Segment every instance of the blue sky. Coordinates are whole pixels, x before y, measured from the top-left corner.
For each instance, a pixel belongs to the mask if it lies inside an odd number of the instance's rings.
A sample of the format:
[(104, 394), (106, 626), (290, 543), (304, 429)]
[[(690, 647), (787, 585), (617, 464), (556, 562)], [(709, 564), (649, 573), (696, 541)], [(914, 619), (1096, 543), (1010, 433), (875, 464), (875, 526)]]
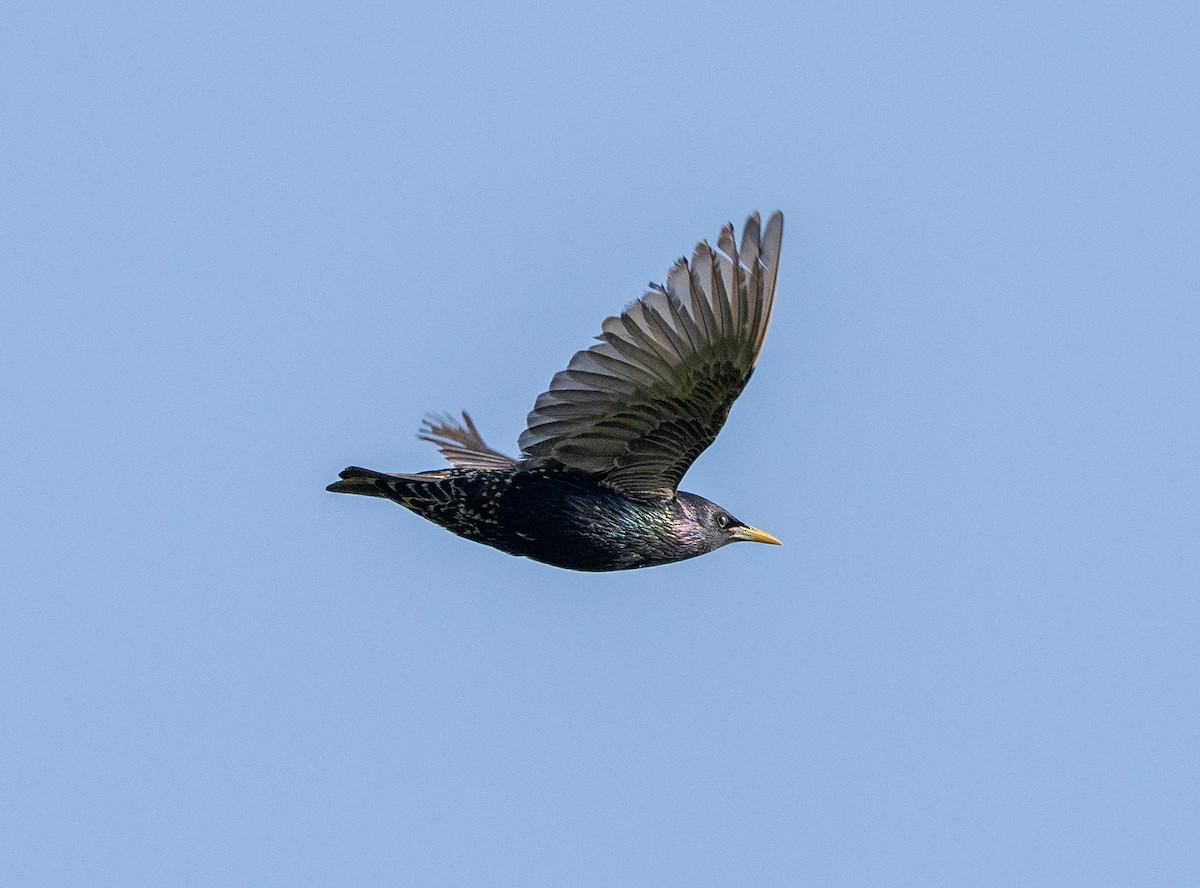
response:
[[(1182, 885), (1199, 883), (1200, 397), (1200, 67), (1195, 4), (711, 4), (277, 5), (251, 4), (41, 4), (12, 12), (0, 38), (0, 311), (4, 594), (0, 596), (0, 882), (16, 885), (923, 885)], [(468, 407), (492, 445), (511, 452), (535, 396), (611, 315), (720, 224), (778, 208), (788, 214), (776, 312), (759, 369), (724, 432), (683, 483), (784, 540), (783, 549), (738, 545), (684, 564), (611, 576), (565, 573), (464, 542), (392, 505), (323, 492), (346, 463), (410, 472), (441, 464), (414, 434), (425, 411)]]

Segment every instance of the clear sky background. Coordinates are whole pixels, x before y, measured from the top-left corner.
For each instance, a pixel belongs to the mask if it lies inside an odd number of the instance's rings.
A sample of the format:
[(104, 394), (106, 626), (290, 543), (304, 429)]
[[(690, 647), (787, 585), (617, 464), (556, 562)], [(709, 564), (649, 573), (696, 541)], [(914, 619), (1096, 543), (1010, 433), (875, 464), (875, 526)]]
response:
[[(0, 33), (0, 459), (3, 463), (0, 622), (0, 883), (17, 886), (603, 886), (1200, 885), (1200, 51), (1200, 6), (1183, 4), (743, 3), (413, 4), (122, 3), (14, 7)], [(563, 572), (465, 542), (389, 503), (324, 493), (343, 465), (416, 472), (442, 463), (414, 434), (425, 411), (468, 407), (492, 445), (511, 452), (534, 398), (599, 325), (722, 223), (778, 208), (788, 214), (776, 312), (759, 369), (721, 437), (683, 483), (785, 540), (783, 549), (741, 544), (684, 564), (608, 576)]]

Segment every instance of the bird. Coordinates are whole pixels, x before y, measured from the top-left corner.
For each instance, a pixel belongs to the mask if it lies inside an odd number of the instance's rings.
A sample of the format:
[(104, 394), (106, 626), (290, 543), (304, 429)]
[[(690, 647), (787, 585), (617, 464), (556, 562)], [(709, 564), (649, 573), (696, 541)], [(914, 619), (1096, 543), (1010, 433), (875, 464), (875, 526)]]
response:
[(467, 539), (559, 568), (596, 572), (660, 566), (703, 555), (738, 540), (781, 545), (778, 539), (733, 517), (729, 511), (698, 495), (678, 490), (679, 483), (696, 458), (713, 443), (754, 370), (771, 317), (782, 240), (783, 216), (777, 210), (763, 226), (757, 211), (748, 217), (737, 245), (732, 224), (722, 227), (714, 250), (705, 240), (671, 266), (664, 283), (654, 284), (619, 314), (605, 319), (596, 343), (577, 352), (537, 398), (518, 441), (520, 456), (515, 459), (487, 446), (466, 410), (460, 421), (447, 415), (426, 416), (417, 437), (436, 446), (451, 468), (407, 474), (384, 473), (354, 466), (345, 469), (327, 491), (388, 499)]

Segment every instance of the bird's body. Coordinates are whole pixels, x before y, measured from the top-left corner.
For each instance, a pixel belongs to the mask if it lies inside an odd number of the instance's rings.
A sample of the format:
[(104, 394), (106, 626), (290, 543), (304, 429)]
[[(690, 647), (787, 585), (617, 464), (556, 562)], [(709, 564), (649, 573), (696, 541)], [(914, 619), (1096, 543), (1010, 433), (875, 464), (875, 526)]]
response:
[(387, 498), (467, 539), (559, 567), (588, 571), (609, 571), (660, 565), (697, 556), (739, 539), (779, 544), (772, 536), (739, 522), (707, 499), (675, 489), (691, 462), (715, 439), (733, 402), (751, 375), (769, 321), (782, 232), (782, 216), (776, 212), (763, 235), (756, 214), (749, 218), (739, 252), (728, 225), (721, 233), (719, 254), (704, 243), (696, 247), (691, 266), (681, 258), (663, 286), (656, 286), (617, 317), (604, 321), (601, 343), (578, 353), (538, 399), (521, 439), (522, 458), (517, 461), (487, 447), (466, 413), (462, 425), (451, 419), (427, 420), (420, 437), (435, 444), (455, 468), (414, 474), (387, 474), (354, 467), (344, 470), (329, 491)]
[(609, 571), (660, 565), (703, 554), (713, 548), (688, 518), (714, 505), (701, 498), (681, 491), (675, 498), (644, 502), (635, 501), (580, 473), (558, 467), (513, 468), (488, 470), (452, 469), (396, 477), (352, 467), (343, 472), (338, 492), (357, 492), (374, 496), (384, 496), (467, 539), (551, 565), (585, 571)]

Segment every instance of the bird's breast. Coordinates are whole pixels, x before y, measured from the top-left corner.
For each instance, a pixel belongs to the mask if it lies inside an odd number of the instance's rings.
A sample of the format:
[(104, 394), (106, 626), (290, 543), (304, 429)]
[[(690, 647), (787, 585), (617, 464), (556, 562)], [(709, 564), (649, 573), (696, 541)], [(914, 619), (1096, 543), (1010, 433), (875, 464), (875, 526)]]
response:
[(585, 570), (611, 570), (641, 567), (672, 560), (669, 543), (673, 508), (672, 503), (650, 504), (635, 502), (585, 477), (564, 473), (531, 471), (517, 474), (512, 485), (498, 498), (497, 516), (511, 538), (508, 542), (522, 555), (557, 566)]

